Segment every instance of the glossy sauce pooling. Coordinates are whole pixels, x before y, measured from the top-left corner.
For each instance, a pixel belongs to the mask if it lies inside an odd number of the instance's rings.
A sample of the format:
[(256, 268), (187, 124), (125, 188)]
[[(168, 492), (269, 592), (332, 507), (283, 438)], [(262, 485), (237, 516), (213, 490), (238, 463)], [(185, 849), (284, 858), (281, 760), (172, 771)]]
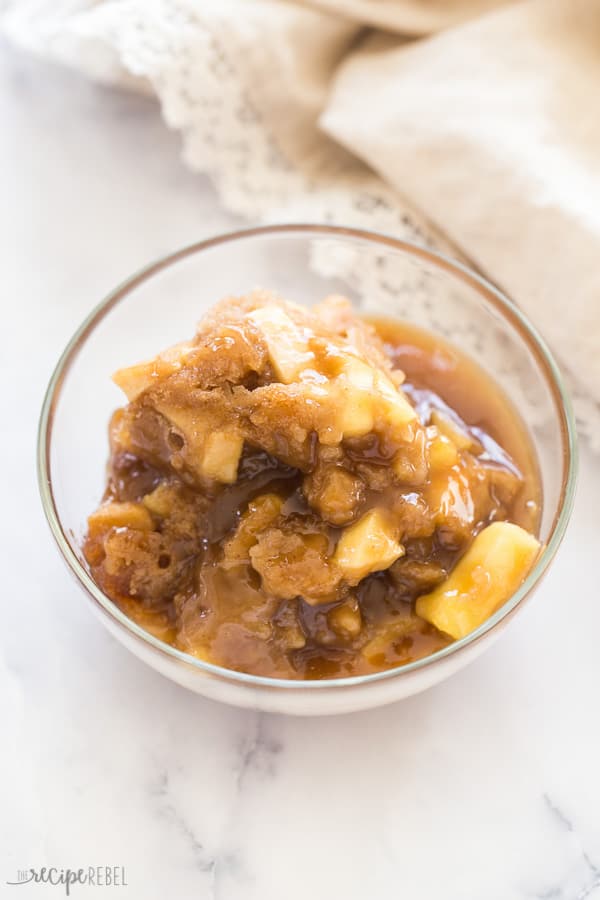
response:
[[(534, 456), (525, 429), (508, 401), (480, 369), (450, 346), (414, 328), (386, 321), (374, 322), (378, 338), (340, 306), (325, 307), (306, 347), (295, 344), (276, 370), (252, 324), (245, 328), (249, 311), (273, 306), (263, 296), (220, 318), (216, 314), (199, 341), (202, 352), (197, 360), (195, 347), (178, 350), (178, 369), (170, 360), (153, 364), (159, 387), (131, 388), (129, 405), (113, 415), (108, 483), (103, 505), (91, 516), (84, 551), (93, 576), (104, 591), (141, 626), (190, 654), (231, 669), (281, 678), (328, 678), (368, 673), (408, 663), (448, 645), (451, 639), (415, 614), (415, 599), (443, 582), (480, 530), (492, 521), (507, 519), (536, 534), (541, 500)], [(341, 370), (332, 334), (351, 339), (377, 373), (375, 383), (384, 393), (401, 380), (395, 371), (401, 369), (407, 378), (401, 387), (408, 409), (384, 406), (368, 426), (370, 410), (362, 407), (360, 390), (348, 416), (329, 427), (320, 410), (314, 427), (309, 417)], [(373, 533), (386, 538), (365, 560), (357, 560), (356, 545), (363, 547)], [(362, 390), (365, 369), (352, 370), (350, 382)], [(301, 376), (285, 370), (305, 356)], [(127, 370), (128, 385), (146, 373)], [(293, 312), (300, 329), (303, 314)], [(219, 357), (230, 354), (220, 369)], [(219, 434), (210, 444), (206, 434)]]
[(515, 498), (507, 518), (535, 534), (538, 533), (542, 499), (537, 460), (525, 425), (512, 403), (490, 377), (474, 361), (440, 338), (414, 326), (379, 320), (374, 323), (394, 364), (405, 372), (412, 399), (421, 415), (427, 415), (431, 405), (448, 407), (456, 412), (469, 426), (471, 432), (482, 444), (489, 457), (508, 468), (513, 467), (523, 477), (524, 487)]

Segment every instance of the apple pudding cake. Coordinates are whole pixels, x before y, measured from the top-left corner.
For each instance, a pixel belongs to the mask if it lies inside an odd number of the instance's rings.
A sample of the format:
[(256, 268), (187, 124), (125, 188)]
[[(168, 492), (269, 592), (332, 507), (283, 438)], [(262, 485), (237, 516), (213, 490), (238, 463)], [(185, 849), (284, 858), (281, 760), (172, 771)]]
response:
[(113, 375), (128, 402), (111, 416), (107, 487), (101, 505), (89, 517), (83, 552), (95, 582), (125, 613), (152, 634), (195, 657), (229, 669), (285, 679), (333, 678), (377, 672), (429, 655), (480, 626), (519, 587), (540, 551), (537, 534), (541, 500), (535, 458), (524, 426), (503, 393), (476, 364), (441, 339), (400, 322), (359, 319), (346, 299), (332, 296), (308, 310), (261, 290), (222, 301), (202, 320), (193, 338)]

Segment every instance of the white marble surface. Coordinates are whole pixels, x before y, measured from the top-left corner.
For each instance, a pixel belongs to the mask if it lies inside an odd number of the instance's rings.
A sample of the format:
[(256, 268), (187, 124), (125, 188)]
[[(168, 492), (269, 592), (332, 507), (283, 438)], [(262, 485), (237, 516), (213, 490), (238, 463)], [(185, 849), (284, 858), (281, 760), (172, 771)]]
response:
[[(209, 900), (294, 900), (329, 897), (428, 900), (579, 900), (600, 897), (600, 598), (597, 573), (600, 496), (600, 462), (583, 450), (580, 489), (572, 525), (558, 559), (539, 594), (490, 653), (444, 685), (396, 706), (358, 715), (316, 720), (261, 716), (215, 705), (173, 685), (145, 667), (109, 638), (89, 611), (58, 556), (41, 513), (34, 473), (35, 426), (45, 384), (61, 348), (88, 309), (122, 277), (158, 254), (233, 224), (204, 180), (187, 173), (179, 161), (177, 139), (166, 132), (152, 103), (90, 86), (76, 76), (21, 57), (0, 44), (0, 218), (2, 333), (2, 542), (3, 627), (0, 631), (0, 706), (3, 724), (0, 756), (0, 897), (63, 896), (61, 887), (7, 886), (19, 867), (125, 865), (128, 888), (111, 888), (115, 896)], [(71, 896), (102, 896), (102, 888), (75, 888)]]

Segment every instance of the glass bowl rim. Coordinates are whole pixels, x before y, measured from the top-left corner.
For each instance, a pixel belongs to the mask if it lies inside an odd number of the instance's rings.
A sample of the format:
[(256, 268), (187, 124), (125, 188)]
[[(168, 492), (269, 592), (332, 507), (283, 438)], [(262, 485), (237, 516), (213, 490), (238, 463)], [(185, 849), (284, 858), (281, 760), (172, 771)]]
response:
[[(197, 669), (207, 675), (250, 687), (295, 690), (339, 689), (397, 678), (434, 665), (478, 642), (517, 609), (544, 575), (555, 555), (564, 535), (573, 507), (577, 475), (577, 439), (575, 421), (570, 399), (558, 366), (543, 337), (515, 304), (490, 282), (461, 263), (444, 255), (390, 235), (358, 228), (330, 224), (286, 223), (245, 228), (221, 234), (193, 243), (153, 261), (122, 282), (92, 309), (68, 342), (53, 371), (43, 401), (37, 434), (37, 466), (38, 482), (44, 513), (64, 561), (88, 595), (105, 613), (134, 638), (175, 661)], [(398, 667), (364, 675), (314, 680), (271, 678), (228, 669), (196, 658), (160, 640), (129, 619), (96, 584), (72, 548), (63, 529), (56, 507), (50, 474), (50, 458), (54, 413), (63, 383), (73, 362), (95, 328), (113, 308), (134, 289), (158, 273), (183, 259), (214, 247), (254, 238), (275, 237), (279, 235), (348, 238), (380, 245), (426, 261), (472, 287), (513, 325), (534, 355), (554, 399), (562, 437), (564, 465), (560, 496), (548, 541), (535, 565), (525, 580), (503, 605), (476, 630), (430, 655)]]

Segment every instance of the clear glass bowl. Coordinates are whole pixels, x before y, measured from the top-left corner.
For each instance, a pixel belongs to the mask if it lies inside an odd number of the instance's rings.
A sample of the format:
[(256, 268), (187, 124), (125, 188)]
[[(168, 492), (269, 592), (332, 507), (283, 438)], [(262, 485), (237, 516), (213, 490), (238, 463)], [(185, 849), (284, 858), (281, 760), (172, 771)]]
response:
[[(106, 627), (138, 656), (170, 678), (203, 695), (237, 705), (294, 714), (328, 714), (376, 706), (413, 694), (439, 681), (466, 664), (495, 639), (539, 583), (558, 548), (571, 513), (576, 475), (575, 429), (571, 408), (559, 371), (545, 343), (521, 312), (493, 286), (455, 262), (386, 236), (332, 226), (286, 225), (251, 229), (203, 241), (150, 265), (115, 290), (89, 315), (68, 344), (51, 378), (41, 414), (38, 451), (39, 479), (44, 511), (63, 557)], [(87, 516), (101, 498), (108, 450), (107, 425), (111, 413), (123, 400), (109, 376), (115, 369), (143, 359), (192, 334), (197, 321), (214, 302), (229, 295), (243, 294), (258, 286), (271, 289), (291, 300), (310, 305), (331, 293), (347, 294), (360, 312), (404, 319), (445, 337), (476, 360), (504, 389), (528, 426), (538, 457), (544, 498), (540, 537), (546, 546), (534, 568), (517, 592), (482, 627), (441, 651), (403, 667), (371, 675), (316, 681), (291, 681), (252, 676), (205, 663), (159, 641), (126, 617), (94, 583), (82, 558), (81, 543)]]

